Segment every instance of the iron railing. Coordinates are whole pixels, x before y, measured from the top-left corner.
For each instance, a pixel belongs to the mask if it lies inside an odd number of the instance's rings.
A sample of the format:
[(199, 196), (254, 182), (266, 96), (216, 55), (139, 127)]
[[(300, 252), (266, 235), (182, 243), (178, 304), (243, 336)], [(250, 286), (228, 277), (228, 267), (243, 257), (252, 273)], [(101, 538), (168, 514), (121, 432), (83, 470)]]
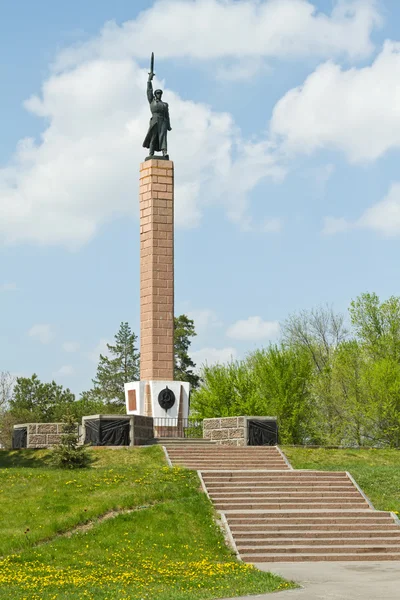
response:
[(188, 419), (178, 418), (157, 417), (153, 419), (154, 425), (154, 435), (158, 438), (203, 438), (203, 424), (202, 420), (186, 418)]

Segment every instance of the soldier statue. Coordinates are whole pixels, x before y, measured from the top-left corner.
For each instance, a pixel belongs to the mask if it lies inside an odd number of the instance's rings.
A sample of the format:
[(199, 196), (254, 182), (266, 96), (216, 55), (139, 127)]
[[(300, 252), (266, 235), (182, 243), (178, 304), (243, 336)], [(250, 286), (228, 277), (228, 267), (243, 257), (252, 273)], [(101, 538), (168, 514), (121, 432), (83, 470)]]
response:
[(147, 96), (149, 103), (152, 116), (150, 120), (149, 129), (147, 134), (143, 143), (143, 147), (149, 148), (149, 156), (146, 160), (154, 157), (154, 152), (161, 151), (163, 156), (158, 158), (168, 159), (167, 148), (167, 131), (171, 131), (168, 104), (161, 100), (162, 94), (162, 90), (158, 89), (153, 93), (153, 89), (152, 80), (154, 76), (154, 54), (152, 53), (150, 70), (147, 85)]

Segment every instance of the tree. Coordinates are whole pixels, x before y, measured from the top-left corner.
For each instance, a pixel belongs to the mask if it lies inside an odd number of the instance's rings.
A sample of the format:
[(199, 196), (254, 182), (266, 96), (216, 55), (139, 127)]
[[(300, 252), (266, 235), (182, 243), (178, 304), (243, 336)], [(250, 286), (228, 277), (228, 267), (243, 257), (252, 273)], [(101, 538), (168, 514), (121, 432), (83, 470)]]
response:
[(63, 431), (60, 442), (53, 447), (51, 461), (54, 466), (67, 469), (83, 468), (89, 465), (91, 460), (88, 451), (88, 447), (85, 445), (79, 445), (78, 430), (77, 424), (71, 414), (66, 414), (63, 419)]
[(303, 443), (312, 439), (311, 419), (313, 410), (310, 404), (309, 382), (312, 366), (309, 356), (305, 350), (296, 350), (292, 348), (271, 345), (266, 349), (254, 351), (241, 361), (232, 361), (225, 365), (204, 366), (201, 373), (202, 386), (193, 393), (191, 405), (195, 415), (206, 418), (244, 415), (277, 416), (280, 428), (280, 438), (285, 443)]
[(310, 393), (312, 376), (312, 364), (308, 352), (303, 348), (292, 348), (282, 345), (271, 345), (266, 349), (258, 350), (250, 354), (247, 360), (251, 366), (252, 376), (256, 382), (259, 401), (257, 414), (277, 416), (280, 433), (280, 439), (282, 443), (298, 444), (313, 441), (314, 434), (312, 426), (313, 410)]
[(100, 414), (118, 414), (125, 413), (125, 406), (111, 402), (104, 401), (100, 389), (96, 388), (91, 390), (82, 392), (80, 398), (74, 402), (73, 409), (73, 413), (76, 419), (79, 420), (84, 416)]
[(352, 302), (349, 311), (352, 324), (358, 338), (365, 346), (368, 350), (369, 354), (374, 358), (382, 358), (389, 355), (395, 360), (400, 362), (400, 298), (392, 296), (387, 300), (381, 303), (378, 296), (374, 293), (363, 293)]
[(192, 393), (191, 400), (191, 409), (195, 416), (206, 418), (234, 416), (245, 414), (262, 414), (259, 407), (255, 380), (247, 361), (232, 361), (226, 364), (204, 365), (201, 371), (201, 386)]
[(367, 436), (370, 444), (377, 446), (388, 446), (396, 448), (400, 448), (400, 363), (391, 356), (386, 356), (369, 363), (369, 368), (365, 370), (363, 378), (364, 390), (364, 401), (368, 408), (369, 426), (367, 432)]
[(0, 412), (6, 411), (8, 407), (12, 396), (13, 388), (15, 384), (16, 378), (9, 373), (10, 372), (0, 372)]
[(10, 411), (13, 416), (19, 418), (21, 422), (55, 422), (61, 419), (67, 407), (73, 404), (75, 397), (68, 388), (64, 389), (61, 385), (57, 385), (55, 381), (48, 383), (41, 382), (35, 373), (30, 378), (22, 377), (17, 377), (12, 397), (9, 403)]
[(340, 314), (335, 314), (332, 307), (326, 306), (307, 311), (303, 310), (296, 314), (291, 314), (283, 324), (282, 331), (282, 340), (286, 345), (294, 347), (298, 346), (305, 348), (308, 352), (318, 372), (322, 372), (330, 363), (333, 351), (339, 344), (347, 338), (348, 332), (344, 322), (344, 316)]
[(121, 322), (119, 330), (115, 336), (115, 345), (106, 344), (111, 357), (100, 355), (96, 377), (93, 381), (94, 385), (94, 392), (105, 401), (111, 403), (118, 405), (123, 405), (125, 401), (124, 384), (131, 381), (138, 381), (140, 377), (139, 364), (139, 353), (136, 345), (137, 337), (131, 330), (130, 325), (126, 322)]
[(198, 387), (200, 378), (194, 371), (196, 365), (190, 357), (188, 353), (191, 343), (191, 338), (196, 336), (194, 321), (183, 314), (174, 318), (174, 379), (178, 381), (185, 381), (191, 384), (192, 389), (196, 389)]

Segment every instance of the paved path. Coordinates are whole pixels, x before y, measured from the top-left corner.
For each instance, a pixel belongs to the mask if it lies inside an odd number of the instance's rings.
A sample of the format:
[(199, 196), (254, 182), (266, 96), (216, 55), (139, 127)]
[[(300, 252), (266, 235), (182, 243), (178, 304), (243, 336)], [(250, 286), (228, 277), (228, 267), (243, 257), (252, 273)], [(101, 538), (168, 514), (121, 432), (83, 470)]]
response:
[(301, 585), (302, 589), (282, 591), (275, 594), (249, 596), (229, 600), (368, 600), (400, 600), (400, 561), (383, 561), (381, 562), (329, 562), (305, 563), (261, 563), (256, 565), (259, 569), (276, 573), (289, 580), (293, 580)]

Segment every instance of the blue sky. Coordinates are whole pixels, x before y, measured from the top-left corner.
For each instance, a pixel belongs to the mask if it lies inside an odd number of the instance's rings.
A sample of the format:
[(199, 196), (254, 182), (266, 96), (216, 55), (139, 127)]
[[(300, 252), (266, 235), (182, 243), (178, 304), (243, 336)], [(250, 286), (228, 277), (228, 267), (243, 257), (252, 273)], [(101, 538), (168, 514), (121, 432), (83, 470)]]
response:
[(299, 0), (163, 0), (159, 2), (98, 1), (58, 3), (21, 0), (0, 7), (1, 136), (0, 141), (0, 369), (27, 376), (35, 372), (44, 380), (54, 379), (77, 393), (90, 387), (99, 355), (124, 319), (139, 333), (139, 289), (138, 170), (146, 152), (140, 147), (150, 118), (144, 90), (150, 52), (155, 50), (157, 79), (171, 112), (170, 156), (175, 162), (176, 183), (175, 292), (176, 314), (190, 313), (199, 332), (192, 349), (197, 362), (229, 359), (279, 338), (279, 325), (290, 313), (328, 303), (344, 313), (352, 299), (364, 291), (375, 291), (382, 299), (399, 293), (400, 179), (398, 173), (400, 138), (400, 4), (394, 0), (317, 1)]

